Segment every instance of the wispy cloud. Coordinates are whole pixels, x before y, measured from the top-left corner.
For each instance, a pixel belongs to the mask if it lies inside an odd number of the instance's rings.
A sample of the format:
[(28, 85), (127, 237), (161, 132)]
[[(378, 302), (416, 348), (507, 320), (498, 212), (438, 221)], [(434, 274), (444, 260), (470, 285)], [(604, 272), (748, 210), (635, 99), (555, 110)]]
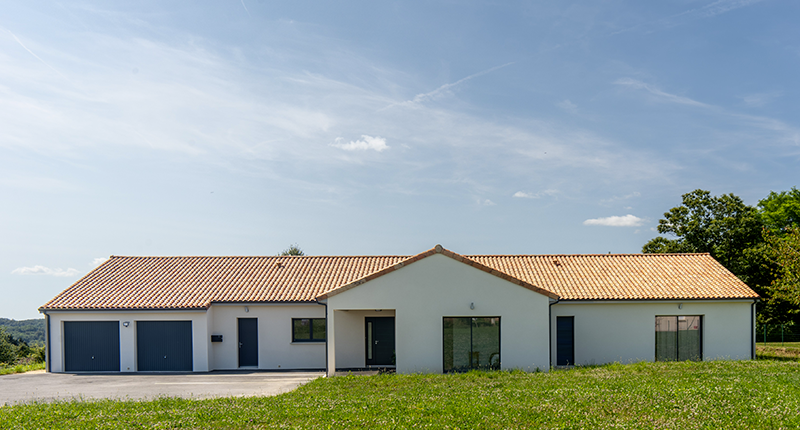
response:
[(552, 196), (558, 194), (560, 191), (552, 189), (548, 189), (540, 192), (532, 193), (522, 191), (518, 191), (512, 195), (515, 198), (521, 198), (536, 199), (547, 196)]
[(470, 75), (455, 82), (445, 84), (432, 91), (416, 95), (413, 99), (397, 103), (394, 103), (380, 110), (384, 110), (396, 106), (407, 106), (420, 104), (430, 100), (433, 100), (438, 98), (445, 94), (447, 94), (454, 88), (472, 79), (485, 75), (514, 64), (516, 62), (510, 62), (505, 64), (501, 65)]
[(690, 98), (668, 93), (641, 81), (630, 78), (621, 78), (614, 82), (614, 84), (640, 90), (644, 90), (655, 96), (659, 99), (664, 101), (692, 106), (707, 108), (712, 106), (699, 102)]
[(642, 225), (645, 221), (644, 219), (629, 214), (624, 216), (613, 216), (601, 218), (588, 219), (583, 222), (584, 225), (596, 225), (600, 226), (623, 227), (637, 227)]
[(689, 9), (667, 17), (642, 23), (637, 25), (613, 32), (612, 35), (638, 30), (642, 30), (649, 32), (672, 28), (694, 20), (710, 18), (723, 14), (764, 1), (765, 0), (717, 0), (701, 7)]
[(570, 101), (569, 99), (566, 99), (556, 104), (558, 107), (569, 113), (573, 114), (577, 113), (577, 110), (578, 106)]
[(12, 32), (7, 29), (6, 30), (13, 38), (17, 43), (29, 53), (43, 64), (49, 68), (63, 78), (69, 82), (71, 81), (63, 74), (58, 70), (46, 62), (30, 49)]
[(735, 121), (740, 125), (746, 125), (778, 133), (780, 136), (779, 140), (794, 145), (800, 145), (800, 130), (777, 119), (766, 117), (732, 112), (727, 109), (722, 107), (701, 102), (687, 97), (669, 93), (649, 84), (630, 78), (621, 78), (614, 82), (614, 84), (637, 90), (642, 90), (650, 94), (656, 101), (684, 105), (703, 109), (707, 112), (726, 117)]
[(782, 96), (782, 92), (778, 91), (774, 91), (772, 92), (756, 93), (748, 95), (741, 97), (746, 106), (753, 107), (761, 107)]
[(248, 15), (248, 16), (252, 17), (244, 1), (245, 0), (241, 0), (241, 3)]
[(607, 199), (604, 199), (600, 200), (601, 205), (602, 204), (607, 204), (619, 201), (622, 201), (640, 197), (642, 193), (638, 192), (634, 192), (629, 194), (620, 196), (613, 196)]
[(386, 143), (386, 139), (378, 136), (374, 137), (366, 135), (361, 135), (362, 139), (345, 143), (343, 138), (340, 137), (336, 138), (335, 143), (329, 145), (346, 151), (360, 151), (373, 150), (379, 153), (390, 148)]
[(61, 277), (71, 277), (78, 276), (81, 272), (74, 268), (62, 269), (58, 268), (54, 269), (39, 265), (29, 267), (20, 267), (12, 270), (11, 274), (24, 275), (43, 275)]

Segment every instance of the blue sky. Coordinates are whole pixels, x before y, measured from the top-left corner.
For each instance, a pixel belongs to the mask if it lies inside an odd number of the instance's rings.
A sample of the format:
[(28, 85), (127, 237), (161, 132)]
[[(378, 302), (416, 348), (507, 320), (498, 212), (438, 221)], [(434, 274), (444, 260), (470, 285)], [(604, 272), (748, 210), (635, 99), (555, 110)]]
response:
[(680, 195), (701, 187), (715, 194), (734, 193), (752, 205), (769, 193), (800, 185), (800, 120), (797, 107), (800, 96), (800, 3), (788, 0), (517, 2), (336, 2), (231, 0), (208, 2), (20, 2), (4, 4), (0, 16), (0, 203), (0, 317), (36, 318), (38, 307), (111, 255), (274, 255), (295, 242), (309, 254), (415, 254), (439, 244), (463, 254), (638, 253), (665, 211), (680, 203)]

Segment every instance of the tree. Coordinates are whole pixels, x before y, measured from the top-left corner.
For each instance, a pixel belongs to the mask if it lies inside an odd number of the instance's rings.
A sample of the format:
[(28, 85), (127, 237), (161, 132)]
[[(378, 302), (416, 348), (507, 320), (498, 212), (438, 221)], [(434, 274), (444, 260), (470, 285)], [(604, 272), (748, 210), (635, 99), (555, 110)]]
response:
[(282, 256), (303, 256), (305, 255), (301, 248), (296, 244), (291, 244), (288, 248), (284, 250), (279, 254), (277, 255)]
[(782, 235), (765, 229), (764, 236), (767, 249), (767, 256), (775, 266), (775, 278), (769, 289), (772, 297), (788, 302), (796, 307), (800, 307), (800, 226), (785, 227)]
[(12, 343), (12, 339), (9, 335), (5, 333), (4, 329), (0, 327), (0, 363), (4, 363), (8, 364), (15, 363), (17, 359), (17, 350), (16, 346)]
[(759, 201), (758, 206), (761, 218), (764, 225), (771, 230), (778, 231), (786, 227), (793, 226), (800, 226), (800, 191), (795, 186), (789, 191), (783, 191), (779, 193), (772, 191), (766, 198)]
[(753, 252), (747, 251), (762, 242), (762, 224), (757, 209), (747, 205), (738, 197), (732, 194), (713, 196), (707, 191), (698, 189), (682, 196), (682, 204), (664, 213), (664, 218), (659, 220), (658, 233), (676, 236), (675, 240), (657, 236), (645, 244), (641, 251), (645, 253), (685, 252), (707, 252), (724, 266), (748, 284), (757, 284), (764, 281), (763, 269), (757, 264), (753, 264)]

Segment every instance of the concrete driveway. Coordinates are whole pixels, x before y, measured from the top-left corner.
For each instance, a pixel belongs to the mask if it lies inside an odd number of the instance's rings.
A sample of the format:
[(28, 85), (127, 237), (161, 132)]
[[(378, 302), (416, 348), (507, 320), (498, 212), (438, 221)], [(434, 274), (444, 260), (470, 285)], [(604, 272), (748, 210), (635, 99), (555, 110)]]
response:
[(274, 395), (290, 391), (311, 380), (323, 376), (325, 372), (266, 372), (251, 371), (168, 374), (57, 374), (40, 371), (26, 373), (0, 376), (0, 405), (41, 401), (77, 399), (150, 399), (163, 396), (201, 399), (215, 397), (244, 396), (263, 396)]

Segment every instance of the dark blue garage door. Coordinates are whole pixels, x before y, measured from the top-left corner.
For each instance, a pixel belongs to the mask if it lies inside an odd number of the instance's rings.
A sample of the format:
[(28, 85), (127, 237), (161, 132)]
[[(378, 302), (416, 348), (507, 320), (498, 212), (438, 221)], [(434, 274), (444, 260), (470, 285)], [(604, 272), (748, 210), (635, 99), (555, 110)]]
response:
[(64, 330), (64, 349), (65, 371), (69, 372), (88, 371), (120, 371), (120, 334), (118, 321), (65, 321), (63, 326)]
[(137, 321), (136, 325), (137, 335), (137, 371), (193, 371), (192, 321)]

